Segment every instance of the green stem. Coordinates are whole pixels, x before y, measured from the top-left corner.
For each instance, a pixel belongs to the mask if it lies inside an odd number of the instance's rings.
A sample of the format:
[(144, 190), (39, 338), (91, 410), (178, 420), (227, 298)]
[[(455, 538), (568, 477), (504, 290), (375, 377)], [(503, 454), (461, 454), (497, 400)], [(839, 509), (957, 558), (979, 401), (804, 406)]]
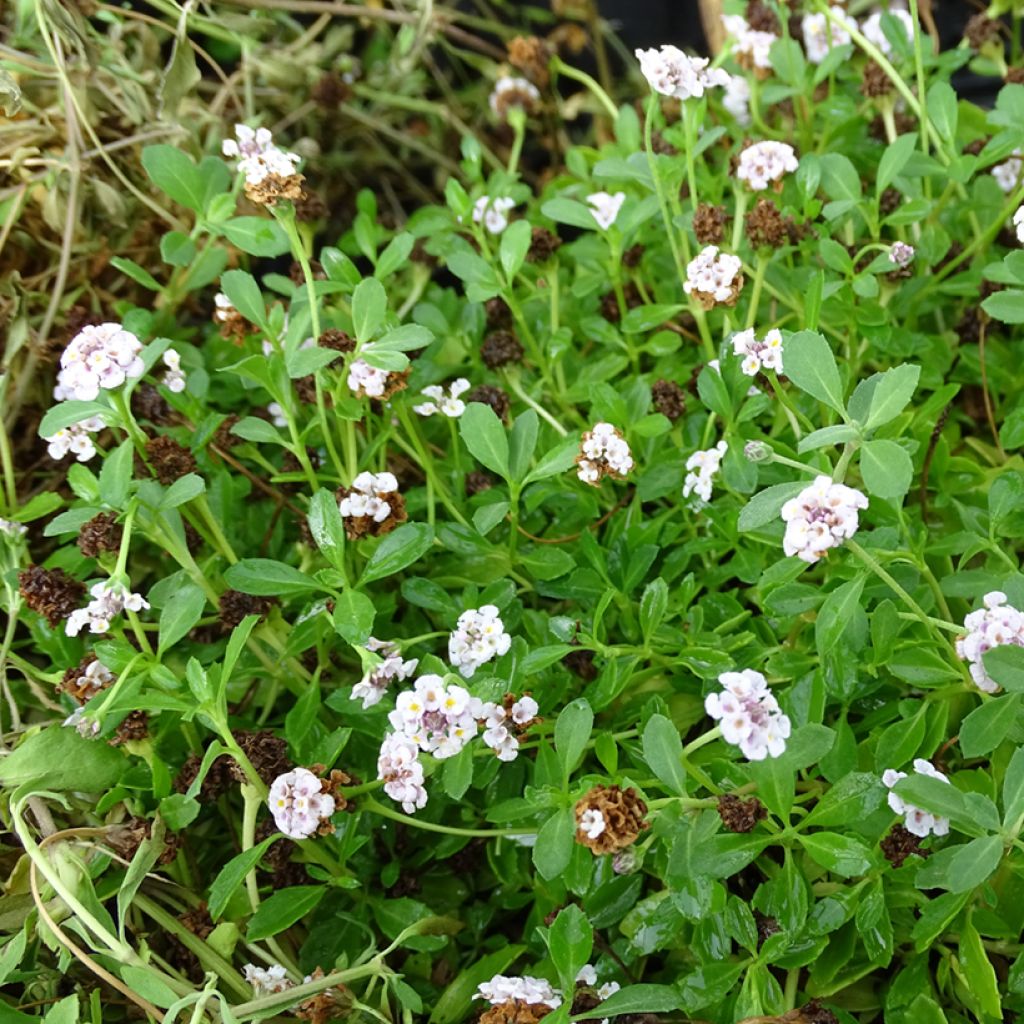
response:
[(360, 802), (359, 809), (414, 827), (438, 833), (461, 836), (495, 838), (536, 834), (536, 828), (520, 829), (468, 829), (434, 823), (395, 811), (369, 797)]
[(607, 93), (593, 77), (586, 73), (567, 64), (556, 55), (552, 60), (550, 66), (555, 72), (577, 81), (584, 85), (591, 92), (604, 108), (614, 124), (618, 116), (618, 109)]

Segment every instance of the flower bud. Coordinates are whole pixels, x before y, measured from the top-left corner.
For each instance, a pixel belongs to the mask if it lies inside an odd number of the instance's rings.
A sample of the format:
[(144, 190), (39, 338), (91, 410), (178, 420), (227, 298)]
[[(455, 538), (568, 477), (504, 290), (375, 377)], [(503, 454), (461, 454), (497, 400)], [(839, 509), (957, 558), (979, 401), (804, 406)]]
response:
[(745, 445), (743, 450), (745, 458), (752, 463), (761, 463), (770, 461), (774, 453), (771, 445), (763, 441), (755, 440), (751, 440)]

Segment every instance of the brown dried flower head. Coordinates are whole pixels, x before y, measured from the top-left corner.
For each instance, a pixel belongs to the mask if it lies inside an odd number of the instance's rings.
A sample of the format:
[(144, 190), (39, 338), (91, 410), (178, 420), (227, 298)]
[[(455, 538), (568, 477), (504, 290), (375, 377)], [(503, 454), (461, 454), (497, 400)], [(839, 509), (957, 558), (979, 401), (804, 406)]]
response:
[(718, 797), (717, 808), (725, 830), (735, 833), (747, 833), (753, 830), (759, 821), (763, 820), (767, 815), (766, 808), (755, 796), (745, 800), (733, 794), (723, 794)]
[(119, 550), (123, 534), (123, 527), (117, 521), (117, 513), (99, 513), (80, 527), (77, 544), (82, 554), (88, 557), (95, 557), (102, 552), (115, 552)]
[(667, 417), (670, 421), (675, 422), (684, 415), (686, 408), (686, 396), (684, 390), (675, 382), (660, 378), (652, 387), (651, 392), (653, 405), (656, 411)]
[(720, 245), (725, 236), (725, 227), (728, 218), (726, 208), (702, 202), (698, 205), (693, 218), (693, 227), (697, 240), (703, 245)]
[(478, 1020), (478, 1024), (535, 1024), (552, 1011), (550, 1006), (542, 1003), (534, 1004), (526, 1003), (520, 1000), (509, 1000), (503, 1003), (493, 1005), (481, 1014)]
[(633, 844), (642, 832), (651, 826), (646, 820), (647, 806), (632, 787), (625, 789), (614, 786), (596, 786), (577, 802), (575, 807), (576, 831), (576, 841), (586, 846), (596, 855), (611, 853)]
[(539, 88), (544, 89), (550, 81), (549, 63), (553, 55), (553, 49), (548, 43), (536, 36), (515, 36), (507, 43), (508, 62), (521, 72)]
[(197, 465), (195, 458), (188, 449), (172, 438), (166, 435), (160, 435), (148, 440), (146, 444), (146, 456), (159, 482), (166, 486), (186, 475), (196, 471)]
[(521, 344), (514, 334), (506, 330), (497, 330), (486, 336), (481, 347), (481, 356), (485, 364), (493, 370), (509, 364), (521, 362), (524, 352)]
[(18, 572), (19, 592), (28, 608), (45, 617), (51, 627), (55, 627), (77, 608), (85, 592), (85, 586), (60, 568), (49, 570), (34, 565)]
[(294, 174), (286, 176), (270, 173), (257, 183), (247, 181), (245, 185), (245, 195), (255, 204), (271, 207), (275, 205), (282, 200), (290, 200), (296, 202), (302, 199), (304, 176), (300, 174)]

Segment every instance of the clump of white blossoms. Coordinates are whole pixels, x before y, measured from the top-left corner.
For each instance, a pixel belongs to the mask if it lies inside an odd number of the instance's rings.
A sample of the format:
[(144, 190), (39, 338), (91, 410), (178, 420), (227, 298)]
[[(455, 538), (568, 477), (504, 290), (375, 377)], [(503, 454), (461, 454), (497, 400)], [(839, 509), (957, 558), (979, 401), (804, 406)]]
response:
[(276, 826), (280, 832), (292, 839), (303, 839), (314, 835), (335, 811), (335, 799), (330, 793), (324, 792), (321, 780), (308, 769), (300, 767), (276, 777), (270, 788), (267, 802)]
[(615, 993), (619, 991), (621, 987), (618, 982), (611, 981), (598, 985), (597, 973), (594, 966), (589, 964), (583, 966), (579, 971), (575, 979), (578, 984), (597, 989), (596, 993), (601, 1000), (605, 1000)]
[[(888, 799), (889, 807), (897, 814), (904, 815), (904, 826), (913, 835), (923, 838), (931, 834), (943, 836), (949, 833), (949, 820), (918, 808), (908, 803), (894, 792), (889, 792)], [(915, 773), (940, 780), (949, 785), (949, 779), (928, 761), (917, 757), (913, 763)], [(899, 780), (907, 777), (907, 773), (888, 768), (882, 775), (883, 784), (891, 790)]]
[(640, 63), (641, 71), (652, 89), (660, 94), (682, 100), (702, 97), (707, 89), (727, 85), (730, 76), (722, 69), (709, 67), (710, 59), (691, 57), (673, 45), (663, 45), (657, 49), (636, 49), (635, 54)]
[(162, 355), (162, 361), (167, 368), (161, 382), (173, 393), (182, 393), (186, 386), (186, 376), (181, 367), (180, 354), (173, 349), (169, 349)]
[(97, 325), (86, 325), (68, 344), (61, 356), (60, 367), (53, 396), (59, 401), (73, 399), (89, 401), (95, 400), (101, 389), (111, 390), (120, 387), (129, 379), (141, 377), (145, 369), (141, 357), (142, 345), (137, 336), (118, 323), (108, 322)]
[(0, 532), (13, 538), (17, 538), (23, 536), (27, 533), (27, 527), (23, 524), (2, 518), (0, 518)]
[(709, 716), (720, 722), (722, 736), (728, 743), (739, 746), (742, 753), (751, 761), (759, 761), (769, 757), (775, 758), (783, 754), (792, 725), (768, 687), (765, 677), (755, 670), (746, 669), (740, 672), (724, 672), (717, 679), (724, 689), (720, 692), (712, 693), (705, 698), (705, 708)]
[(395, 732), (386, 734), (380, 749), (378, 759), (378, 779), (384, 781), (384, 791), (392, 799), (401, 804), (405, 813), (411, 814), (426, 805), (428, 797), (424, 785), (425, 776), (422, 764), (418, 761), (419, 745), (403, 733)]
[(519, 751), (519, 742), (518, 735), (536, 721), (538, 706), (535, 700), (529, 695), (525, 695), (507, 706), (489, 702), (483, 704), (481, 709), (484, 728), (482, 738), (485, 744), (494, 751), (500, 761), (515, 761)]
[(259, 967), (250, 963), (243, 966), (243, 974), (246, 981), (252, 988), (255, 996), (267, 995), (280, 993), (294, 987), (294, 983), (289, 979), (285, 968), (277, 963), (267, 967)]
[(67, 636), (77, 636), (87, 624), (91, 633), (98, 634), (108, 632), (113, 619), (124, 611), (136, 612), (150, 607), (149, 603), (139, 594), (130, 592), (123, 584), (98, 582), (89, 589), (92, 599), (85, 608), (73, 611), (67, 619), (65, 627)]
[(96, 449), (91, 435), (104, 427), (103, 420), (98, 417), (92, 417), (60, 429), (54, 434), (44, 438), (47, 443), (47, 451), (50, 458), (59, 461), (69, 454), (74, 454), (77, 460), (84, 463), (92, 459), (96, 454)]
[(1017, 188), (1021, 180), (1021, 172), (1024, 167), (1024, 162), (1020, 158), (1020, 149), (1015, 149), (1013, 155), (1004, 162), (991, 167), (991, 174), (1004, 193), (1009, 194)]
[(562, 1003), (561, 993), (546, 980), (530, 976), (512, 977), (499, 975), (494, 976), (488, 981), (480, 984), (476, 992), (476, 997), (488, 1001), (493, 1007), (513, 1001), (531, 1005), (543, 1005), (556, 1010)]
[(578, 823), (578, 830), (585, 836), (590, 839), (595, 839), (605, 831), (606, 827), (606, 822), (601, 810), (594, 808), (588, 808), (582, 814)]
[(770, 329), (762, 339), (757, 339), (754, 330), (750, 328), (733, 335), (732, 342), (734, 353), (743, 357), (741, 368), (744, 374), (752, 377), (762, 370), (771, 370), (777, 373), (783, 373), (783, 342), (781, 332), (777, 329)]
[(113, 684), (115, 680), (114, 673), (97, 659), (90, 662), (80, 674), (64, 682), (64, 689), (74, 692), (75, 698), (84, 704), (95, 695)]
[(339, 511), (343, 519), (357, 519), (368, 518), (377, 523), (385, 521), (393, 511), (388, 496), (398, 491), (398, 482), (393, 473), (385, 472), (376, 474), (365, 471), (355, 476), (351, 490), (339, 501)]
[(482, 709), (482, 701), (471, 696), (465, 688), (456, 684), (447, 685), (440, 675), (428, 674), (418, 678), (411, 689), (398, 694), (395, 709), (389, 713), (388, 719), (396, 734), (404, 735), (422, 751), (441, 760), (457, 755), (478, 732), (478, 722)]
[(743, 285), (742, 262), (738, 256), (720, 252), (718, 246), (708, 245), (687, 265), (687, 279), (684, 283), (685, 292), (693, 296), (707, 311), (717, 304), (734, 305), (738, 298)]
[(1013, 223), (1015, 228), (1018, 241), (1024, 244), (1024, 204), (1017, 209), (1013, 216)]
[(497, 79), (489, 98), (489, 105), (492, 112), (502, 120), (507, 119), (509, 111), (514, 108), (521, 108), (528, 114), (533, 112), (539, 104), (541, 97), (537, 88), (526, 78), (505, 76)]
[(999, 685), (986, 671), (983, 660), (984, 654), (995, 647), (1003, 645), (1024, 646), (1024, 613), (1008, 604), (1006, 593), (993, 591), (984, 595), (983, 601), (984, 607), (968, 614), (964, 620), (965, 635), (956, 640), (956, 650), (959, 657), (969, 663), (970, 675), (978, 688), (989, 694), (999, 691)]
[(626, 198), (625, 192), (620, 191), (614, 194), (602, 191), (587, 195), (586, 200), (595, 221), (602, 230), (608, 230), (614, 223)]
[(892, 54), (894, 48), (883, 30), (882, 19), (884, 13), (890, 14), (903, 29), (908, 40), (912, 40), (914, 36), (914, 24), (913, 19), (908, 11), (898, 8), (890, 8), (885, 12), (877, 11), (864, 20), (861, 26), (861, 31), (865, 38), (875, 45), (887, 57)]
[(683, 497), (688, 498), (694, 494), (705, 503), (711, 500), (714, 479), (720, 469), (721, 463), (728, 449), (728, 444), (723, 439), (713, 448), (695, 451), (686, 461), (687, 474), (684, 480)]
[(510, 649), (511, 637), (505, 630), (496, 605), (487, 604), (477, 609), (468, 609), (460, 615), (455, 629), (450, 636), (448, 646), (449, 660), (465, 679), (471, 678), (478, 668), (496, 657), (503, 656)]
[(747, 146), (740, 154), (736, 176), (755, 191), (763, 191), (773, 185), (778, 192), (782, 186), (782, 180), (786, 173), (792, 173), (798, 169), (799, 164), (794, 148), (786, 143), (768, 140)]
[(465, 378), (458, 378), (449, 386), (447, 395), (443, 386), (435, 385), (424, 387), (422, 392), (430, 401), (413, 406), (413, 411), (419, 415), (428, 417), (438, 414), (451, 418), (461, 417), (466, 408), (465, 402), (461, 400), (460, 396), (471, 388), (470, 382)]
[(354, 359), (350, 365), (347, 380), (348, 388), (359, 397), (368, 397), (381, 400), (389, 396), (392, 384), (391, 377), (393, 376), (391, 372), (371, 366), (363, 359)]
[(750, 124), (751, 120), (749, 105), (751, 93), (749, 84), (743, 76), (733, 75), (725, 87), (722, 103), (725, 110), (733, 116), (739, 125), (746, 126)]
[(840, 7), (832, 5), (829, 12), (838, 20), (833, 23), (825, 13), (813, 13), (805, 14), (801, 22), (801, 30), (808, 59), (815, 64), (820, 64), (828, 55), (831, 49), (850, 43), (851, 39), (848, 29), (857, 27), (857, 22)]
[(234, 129), (236, 139), (227, 139), (222, 142), (222, 155), (237, 160), (236, 169), (244, 173), (247, 187), (261, 186), (271, 176), (286, 179), (295, 175), (300, 157), (295, 153), (284, 151), (274, 144), (272, 133), (266, 128), (253, 129), (239, 123)]
[(905, 268), (913, 261), (916, 251), (914, 247), (902, 241), (895, 241), (889, 249), (889, 258), (895, 265), (901, 268)]
[(741, 67), (758, 72), (771, 72), (770, 48), (778, 37), (772, 32), (753, 29), (742, 15), (722, 15), (722, 23), (725, 31), (732, 38), (734, 55)]
[(600, 422), (582, 435), (580, 451), (576, 458), (578, 479), (597, 487), (605, 476), (621, 479), (634, 468), (634, 463), (629, 446), (619, 431), (610, 423)]
[(393, 680), (403, 681), (413, 674), (418, 664), (418, 659), (404, 660), (401, 656), (400, 648), (394, 643), (370, 637), (365, 644), (367, 650), (380, 655), (381, 662), (365, 673), (360, 681), (352, 688), (351, 699), (362, 699), (362, 708), (367, 709), (378, 704), (382, 699), (388, 687)]
[(829, 549), (840, 545), (855, 534), (859, 525), (859, 511), (868, 507), (868, 498), (858, 490), (834, 482), (827, 476), (821, 475), (796, 497), (786, 502), (782, 507), (781, 516), (786, 525), (783, 545), (786, 556), (795, 555), (805, 562), (814, 563), (824, 556)]
[(508, 226), (508, 214), (516, 205), (516, 201), (509, 197), (492, 197), (485, 195), (477, 199), (473, 206), (472, 218), (475, 223), (482, 223), (488, 232), (495, 235), (501, 234)]

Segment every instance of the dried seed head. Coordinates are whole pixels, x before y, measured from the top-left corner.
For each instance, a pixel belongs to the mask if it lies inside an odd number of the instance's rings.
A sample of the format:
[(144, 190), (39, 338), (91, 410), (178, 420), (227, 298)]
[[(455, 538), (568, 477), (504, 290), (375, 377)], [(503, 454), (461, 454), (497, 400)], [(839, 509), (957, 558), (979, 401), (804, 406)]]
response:
[(543, 40), (535, 36), (515, 36), (507, 43), (508, 62), (520, 71), (539, 88), (543, 89), (550, 83), (549, 63), (553, 55), (553, 48)]
[(645, 249), (644, 245), (640, 243), (636, 243), (624, 252), (622, 256), (622, 265), (631, 269), (639, 266)]
[[(234, 730), (232, 734), (243, 752), (263, 782), (269, 786), (278, 776), (292, 770), (293, 766), (288, 756), (288, 745), (285, 740), (266, 730), (254, 731)], [(229, 763), (229, 769), (235, 780), (241, 783), (247, 781), (247, 777), (243, 769), (233, 757)]]
[(1007, 71), (1005, 77), (1005, 82), (1008, 84), (1024, 84), (1024, 67), (1010, 67)]
[[(230, 757), (220, 756), (211, 764), (201, 784), (197, 798), (202, 803), (211, 803), (231, 788), (233, 781)], [(196, 755), (190, 755), (183, 764), (173, 783), (176, 792), (185, 793), (197, 777), (201, 766), (201, 758)]]
[(879, 204), (881, 213), (886, 216), (894, 212), (901, 203), (903, 198), (901, 193), (895, 188), (891, 187), (885, 189), (880, 197)]
[(286, 176), (270, 173), (260, 181), (254, 183), (247, 181), (245, 185), (246, 196), (255, 204), (271, 207), (283, 199), (295, 202), (302, 198), (304, 177), (300, 174), (294, 174)]
[(594, 661), (594, 654), (592, 650), (572, 650), (562, 658), (562, 663), (566, 668), (585, 682), (590, 682), (597, 678), (599, 673)]
[(1000, 22), (990, 18), (983, 12), (976, 14), (969, 19), (964, 29), (963, 36), (973, 50), (981, 50), (987, 43), (999, 39), (1001, 28)]
[(172, 419), (170, 407), (157, 388), (149, 383), (144, 382), (139, 384), (132, 393), (130, 401), (132, 412), (136, 419), (145, 420), (157, 425), (167, 425)]
[(547, 262), (562, 244), (562, 239), (557, 235), (543, 227), (533, 227), (532, 232), (532, 240), (526, 256), (527, 261), (533, 263), (542, 263)]
[(651, 392), (652, 400), (655, 410), (674, 422), (680, 418), (686, 412), (686, 396), (682, 388), (675, 382), (660, 378), (652, 387)]
[(148, 714), (144, 711), (137, 710), (129, 713), (117, 727), (114, 736), (107, 742), (112, 746), (120, 746), (127, 743), (140, 741), (145, 739), (149, 736), (148, 723)]
[(787, 226), (784, 218), (772, 201), (766, 198), (760, 198), (746, 216), (745, 221), (747, 238), (755, 249), (764, 247), (778, 249), (788, 242)]
[(577, 828), (575, 835), (577, 841), (586, 846), (596, 855), (615, 852), (632, 844), (650, 824), (645, 820), (647, 806), (632, 787), (625, 789), (614, 785), (595, 787), (577, 802), (575, 809)]
[(509, 420), (510, 404), (509, 396), (500, 388), (490, 385), (478, 385), (469, 392), (465, 398), (466, 403), (476, 402), (487, 405), (491, 408), (503, 423), (507, 424)]
[(531, 1004), (516, 1000), (510, 1000), (490, 1007), (479, 1016), (478, 1024), (535, 1024), (552, 1011), (546, 1004)]
[(352, 88), (338, 73), (332, 71), (324, 74), (315, 82), (310, 91), (310, 97), (317, 105), (326, 110), (332, 110), (350, 98), (352, 94)]
[(102, 552), (114, 552), (119, 550), (123, 534), (123, 528), (117, 521), (117, 513), (100, 513), (80, 527), (77, 542), (80, 551), (87, 557), (95, 557)]
[(891, 94), (894, 89), (892, 81), (882, 68), (875, 61), (869, 60), (864, 69), (860, 90), (865, 97), (872, 98), (877, 98)]
[(523, 347), (514, 334), (506, 330), (497, 330), (486, 336), (481, 347), (481, 356), (485, 364), (493, 370), (509, 364), (521, 362), (524, 354)]
[(319, 337), (317, 343), (320, 347), (327, 348), (342, 353), (348, 353), (354, 351), (356, 344), (356, 340), (344, 331), (334, 328), (328, 328)]
[(159, 482), (166, 486), (186, 475), (196, 471), (197, 465), (195, 458), (188, 449), (167, 435), (160, 435), (148, 440), (146, 444), (146, 455)]
[(222, 625), (228, 629), (232, 629), (240, 624), (245, 617), (252, 614), (258, 615), (263, 619), (268, 615), (271, 609), (277, 602), (275, 598), (244, 594), (235, 590), (229, 589), (223, 592), (219, 599), (219, 615)]
[(465, 487), (467, 496), (471, 496), (490, 489), (493, 485), (493, 478), (485, 472), (481, 471), (472, 471), (466, 475)]
[(901, 823), (897, 823), (880, 842), (880, 847), (887, 860), (896, 868), (901, 867), (905, 860), (914, 855), (922, 857), (930, 856), (931, 851), (920, 846), (920, 838), (912, 833)]
[(733, 794), (724, 794), (718, 797), (717, 809), (725, 829), (734, 833), (746, 833), (752, 831), (759, 821), (763, 820), (767, 815), (767, 811), (761, 802), (755, 797), (744, 800)]
[(485, 305), (486, 319), (486, 325), (489, 330), (507, 329), (513, 326), (513, 316), (509, 307), (503, 298), (496, 296), (486, 301)]
[(718, 245), (723, 241), (725, 234), (725, 226), (728, 219), (726, 209), (722, 206), (718, 206), (702, 202), (698, 205), (693, 217), (693, 229), (698, 242), (703, 245)]
[(771, 33), (777, 35), (781, 35), (781, 26), (774, 12), (761, 0), (748, 0), (744, 16), (750, 28), (755, 31)]
[(296, 219), (301, 222), (311, 222), (326, 218), (329, 212), (327, 204), (321, 194), (313, 190), (304, 187), (299, 198), (295, 201), (294, 206)]
[(28, 608), (45, 617), (51, 627), (55, 627), (76, 609), (85, 593), (85, 586), (60, 568), (49, 570), (34, 565), (18, 572), (19, 592)]

